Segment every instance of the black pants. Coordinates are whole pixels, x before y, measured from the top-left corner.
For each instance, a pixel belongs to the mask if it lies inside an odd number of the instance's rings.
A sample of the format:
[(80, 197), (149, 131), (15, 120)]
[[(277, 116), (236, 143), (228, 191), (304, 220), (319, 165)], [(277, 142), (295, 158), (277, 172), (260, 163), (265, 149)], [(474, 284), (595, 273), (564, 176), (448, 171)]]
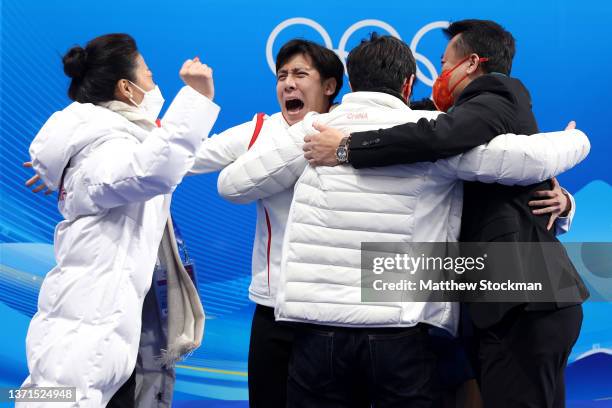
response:
[(511, 311), (500, 323), (478, 332), (481, 382), (481, 390), (485, 408), (565, 408), (565, 384), (564, 371), (572, 348), (578, 337), (582, 322), (582, 306), (578, 305), (554, 311), (526, 311), (519, 309)]
[(296, 324), (295, 340), (289, 370), (287, 408), (355, 408), (430, 407), (434, 405), (436, 382), (436, 356), (431, 349), (427, 326), (421, 325), (411, 328), (358, 328), (348, 328), (300, 324)]
[(113, 396), (105, 408), (135, 408), (135, 370), (129, 378), (120, 388)]
[(293, 341), (293, 327), (285, 323), (275, 321), (273, 308), (257, 305), (253, 317), (251, 330), (248, 365), (249, 406), (253, 408), (283, 408), (287, 407), (286, 396), (289, 360)]

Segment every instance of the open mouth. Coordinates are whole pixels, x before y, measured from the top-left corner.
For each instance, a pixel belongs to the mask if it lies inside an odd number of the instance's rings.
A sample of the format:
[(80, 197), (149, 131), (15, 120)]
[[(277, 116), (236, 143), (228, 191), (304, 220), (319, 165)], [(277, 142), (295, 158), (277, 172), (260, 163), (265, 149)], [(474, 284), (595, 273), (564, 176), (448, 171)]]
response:
[(288, 112), (293, 114), (298, 112), (304, 107), (304, 103), (302, 100), (295, 98), (297, 99), (289, 99), (285, 101), (285, 106)]

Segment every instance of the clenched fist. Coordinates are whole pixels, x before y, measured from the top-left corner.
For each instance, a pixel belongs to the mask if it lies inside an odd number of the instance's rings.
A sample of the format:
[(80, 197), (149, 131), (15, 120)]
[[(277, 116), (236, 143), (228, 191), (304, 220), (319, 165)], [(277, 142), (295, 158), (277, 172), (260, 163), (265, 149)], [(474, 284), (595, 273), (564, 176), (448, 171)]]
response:
[(214, 96), (214, 91), (213, 70), (205, 64), (201, 63), (198, 57), (192, 59), (194, 60), (189, 59), (185, 61), (179, 73), (180, 76), (184, 83), (210, 99), (213, 100)]

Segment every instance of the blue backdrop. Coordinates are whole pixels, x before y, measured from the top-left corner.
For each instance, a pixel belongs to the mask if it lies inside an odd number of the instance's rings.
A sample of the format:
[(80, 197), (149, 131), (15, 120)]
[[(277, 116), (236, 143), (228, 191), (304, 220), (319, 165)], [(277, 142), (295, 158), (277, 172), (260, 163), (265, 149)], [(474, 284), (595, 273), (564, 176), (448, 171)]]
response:
[[(429, 97), (446, 41), (440, 29), (444, 22), (466, 18), (486, 18), (498, 21), (515, 35), (518, 47), (512, 75), (521, 78), (532, 93), (534, 109), (542, 131), (560, 130), (572, 119), (589, 135), (593, 147), (587, 161), (560, 178), (560, 182), (577, 197), (577, 213), (572, 230), (563, 240), (612, 242), (612, 176), (610, 164), (612, 145), (609, 128), (612, 55), (606, 45), (611, 37), (612, 3), (601, 1), (484, 1), (391, 2), (374, 4), (370, 1), (334, 2), (315, 0), (306, 3), (271, 1), (261, 2), (177, 0), (172, 2), (151, 0), (93, 2), (77, 1), (4, 0), (0, 24), (1, 85), (0, 240), (0, 316), (3, 326), (0, 351), (0, 386), (17, 386), (27, 375), (24, 340), (29, 320), (34, 312), (41, 279), (54, 263), (52, 245), (54, 227), (59, 219), (55, 198), (32, 195), (22, 184), (32, 175), (20, 165), (28, 160), (27, 145), (51, 113), (66, 106), (68, 80), (62, 72), (61, 55), (71, 46), (108, 32), (125, 32), (134, 36), (166, 99), (170, 100), (182, 85), (177, 72), (184, 59), (197, 55), (215, 69), (216, 102), (223, 108), (214, 130), (218, 131), (248, 120), (257, 112), (276, 113), (275, 78), (269, 64), (284, 41), (299, 36), (329, 45), (342, 57), (371, 31), (395, 34), (413, 46), (420, 72), (414, 98)], [(250, 319), (253, 308), (247, 298), (255, 214), (253, 206), (234, 206), (217, 197), (215, 174), (187, 178), (174, 195), (173, 210), (197, 264), (202, 296), (208, 316), (204, 346), (178, 368), (176, 406), (190, 406), (196, 400), (209, 399), (212, 406), (246, 406), (246, 361)], [(574, 349), (568, 371), (568, 398), (571, 406), (612, 406), (612, 303), (587, 302), (582, 334)], [(579, 268), (593, 291), (612, 296), (584, 267)]]

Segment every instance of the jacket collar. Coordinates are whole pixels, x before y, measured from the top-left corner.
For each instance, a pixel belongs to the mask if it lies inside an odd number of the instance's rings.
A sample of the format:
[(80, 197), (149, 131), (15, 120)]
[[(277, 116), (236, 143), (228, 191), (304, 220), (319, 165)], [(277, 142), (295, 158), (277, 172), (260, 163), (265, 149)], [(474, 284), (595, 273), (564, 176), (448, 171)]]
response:
[(386, 108), (411, 110), (404, 101), (395, 96), (386, 93), (378, 92), (353, 92), (345, 95), (342, 99), (342, 104), (337, 108), (343, 110), (343, 106), (347, 104), (357, 104), (361, 106), (379, 107)]
[(290, 125), (287, 122), (282, 114), (282, 112), (278, 112), (274, 114), (273, 114), (269, 117), (270, 119), (276, 121), (282, 125), (284, 129), (289, 129)]
[(489, 73), (481, 76), (475, 79), (469, 84), (466, 87), (458, 97), (454, 106), (458, 106), (479, 95), (485, 92), (497, 94), (510, 100), (513, 100), (512, 91), (510, 87), (514, 86), (516, 82), (520, 82), (515, 79), (499, 73)]

